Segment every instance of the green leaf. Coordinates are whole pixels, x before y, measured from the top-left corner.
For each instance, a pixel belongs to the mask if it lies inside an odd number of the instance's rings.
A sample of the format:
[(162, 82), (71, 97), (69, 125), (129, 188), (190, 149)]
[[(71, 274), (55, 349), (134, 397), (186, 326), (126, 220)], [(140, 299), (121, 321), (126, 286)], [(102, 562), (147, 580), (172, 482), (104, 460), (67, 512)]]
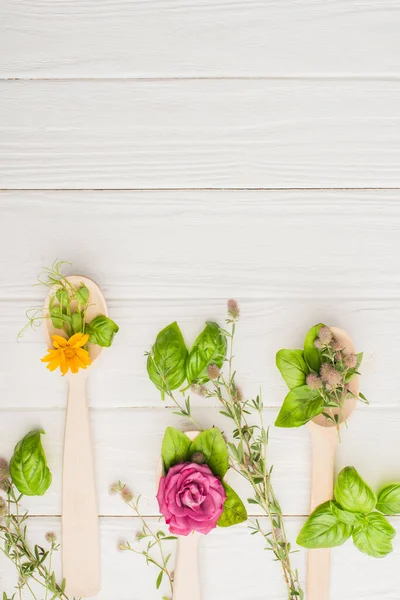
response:
[(161, 585), (164, 572), (165, 571), (161, 570), (157, 578), (156, 583), (156, 589), (159, 589), (160, 585)]
[(80, 305), (83, 305), (87, 303), (89, 298), (89, 289), (84, 285), (77, 289), (76, 294), (77, 300)]
[(81, 314), (78, 312), (74, 312), (71, 316), (72, 327), (75, 333), (81, 332), (83, 327), (83, 322)]
[(314, 326), (307, 332), (304, 343), (304, 358), (309, 368), (318, 373), (321, 367), (322, 359), (320, 351), (315, 347), (314, 343), (318, 335), (320, 329), (326, 325), (320, 323), (320, 324)]
[(341, 545), (349, 538), (352, 532), (352, 526), (340, 520), (332, 510), (332, 505), (331, 501), (327, 501), (316, 508), (307, 520), (301, 530), (297, 539), (297, 544), (306, 548), (329, 548)]
[(205, 461), (215, 475), (222, 479), (225, 475), (228, 469), (228, 452), (226, 443), (219, 429), (215, 428), (211, 428), (200, 433), (192, 442), (190, 450), (192, 455), (196, 452), (200, 452), (204, 455)]
[(55, 295), (60, 304), (61, 305), (65, 306), (68, 304), (69, 300), (68, 292), (65, 289), (61, 288), (58, 290), (57, 290)]
[(233, 489), (223, 481), (223, 485), (226, 493), (226, 499), (224, 505), (223, 511), (217, 523), (218, 527), (229, 527), (243, 522), (247, 520), (247, 511), (242, 501)]
[(115, 335), (119, 330), (119, 326), (109, 318), (103, 315), (99, 315), (92, 320), (86, 327), (86, 331), (89, 335), (89, 342), (104, 347), (110, 347), (113, 341)]
[(54, 306), (53, 306), (50, 312), (51, 319), (53, 327), (57, 328), (58, 329), (62, 329), (64, 324), (64, 323), (61, 306), (56, 305)]
[(344, 510), (338, 505), (338, 503), (332, 500), (331, 503), (331, 509), (332, 513), (339, 521), (344, 523), (350, 526), (352, 526), (356, 524), (358, 518), (358, 514)]
[(211, 364), (215, 364), (220, 368), (224, 361), (227, 349), (227, 340), (225, 335), (218, 324), (214, 322), (208, 322), (200, 335), (196, 339), (190, 352), (187, 364), (187, 379), (189, 384), (196, 382), (200, 384), (206, 383), (209, 379), (207, 372), (207, 367)]
[(191, 441), (186, 434), (172, 427), (168, 427), (165, 432), (162, 444), (162, 458), (164, 466), (166, 472), (173, 466), (180, 463), (185, 462), (189, 460), (189, 452), (191, 445)]
[(334, 494), (336, 500), (342, 508), (351, 512), (357, 512), (365, 514), (370, 512), (375, 508), (377, 500), (375, 493), (373, 491), (361, 477), (354, 467), (345, 467), (339, 474), (335, 483)]
[(44, 494), (50, 486), (52, 481), (52, 476), (47, 464), (46, 457), (41, 442), (41, 434), (45, 434), (43, 430), (34, 430), (29, 433), (16, 445), (13, 456), (10, 462), (10, 473), (13, 482), (21, 494), (29, 496), (40, 496)]
[(302, 350), (281, 349), (277, 352), (276, 359), (276, 365), (289, 388), (290, 389), (304, 385), (306, 382), (306, 377), (309, 372), (309, 370), (304, 360)]
[(395, 537), (395, 530), (383, 515), (377, 512), (372, 512), (359, 518), (357, 525), (353, 528), (353, 541), (355, 545), (361, 552), (377, 558), (381, 558), (392, 552), (393, 549), (391, 540)]
[(292, 389), (286, 396), (275, 423), (276, 427), (298, 427), (303, 425), (319, 414), (323, 413), (324, 407), (323, 400), (316, 390), (312, 390), (306, 385)]
[(186, 379), (186, 365), (188, 353), (181, 331), (177, 323), (174, 322), (162, 330), (158, 335), (147, 360), (147, 370), (150, 379), (161, 392), (178, 389)]
[(392, 515), (400, 514), (400, 484), (390, 484), (383, 487), (380, 491), (378, 495), (378, 501), (376, 507), (381, 513)]

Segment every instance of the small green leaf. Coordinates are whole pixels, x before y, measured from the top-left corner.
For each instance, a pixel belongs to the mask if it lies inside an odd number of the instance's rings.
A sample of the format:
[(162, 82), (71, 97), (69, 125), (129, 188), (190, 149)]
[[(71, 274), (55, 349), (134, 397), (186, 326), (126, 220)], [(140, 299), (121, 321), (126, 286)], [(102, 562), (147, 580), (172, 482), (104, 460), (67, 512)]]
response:
[(68, 292), (65, 289), (61, 288), (56, 292), (56, 294), (55, 295), (60, 304), (61, 305), (65, 306), (68, 304), (69, 300)]
[(75, 333), (81, 332), (83, 327), (83, 322), (81, 314), (78, 312), (76, 312), (71, 315), (72, 327)]
[(217, 523), (218, 527), (227, 527), (241, 523), (247, 520), (247, 511), (241, 499), (229, 485), (223, 482), (223, 484), (226, 494), (226, 498), (222, 514)]
[(189, 452), (191, 445), (191, 441), (186, 434), (172, 427), (168, 427), (165, 432), (162, 444), (162, 458), (164, 466), (166, 472), (174, 465), (184, 462), (189, 461)]
[(50, 312), (51, 319), (53, 327), (57, 329), (62, 329), (64, 324), (64, 323), (61, 306), (57, 305), (56, 305), (54, 306), (53, 306)]
[(352, 532), (352, 526), (340, 520), (332, 510), (331, 501), (327, 501), (316, 508), (307, 520), (301, 530), (297, 539), (297, 544), (309, 549), (318, 548), (329, 548), (341, 545), (349, 538)]
[(159, 589), (160, 585), (161, 585), (164, 571), (161, 570), (157, 578), (156, 583), (156, 589)]
[(286, 396), (275, 423), (276, 427), (286, 427), (286, 428), (302, 426), (316, 416), (322, 413), (324, 409), (323, 400), (316, 390), (312, 390), (306, 385), (292, 389)]
[(309, 372), (309, 370), (304, 360), (302, 350), (280, 349), (276, 356), (276, 364), (283, 378), (290, 389), (304, 385), (306, 382), (306, 377)]
[(383, 487), (380, 491), (378, 495), (378, 501), (376, 507), (381, 513), (392, 515), (400, 514), (400, 484), (390, 484)]
[(21, 494), (29, 496), (40, 496), (44, 494), (50, 486), (52, 481), (52, 476), (47, 464), (46, 457), (41, 442), (41, 434), (45, 434), (43, 430), (34, 430), (29, 433), (16, 445), (13, 456), (10, 462), (10, 473), (12, 481)]
[(89, 298), (89, 289), (84, 285), (77, 289), (76, 294), (77, 300), (80, 305), (83, 305), (87, 303)]
[(189, 355), (187, 363), (187, 379), (189, 384), (194, 382), (202, 384), (206, 383), (209, 379), (207, 372), (207, 367), (211, 364), (216, 364), (220, 369), (226, 356), (227, 346), (227, 340), (225, 335), (219, 325), (214, 322), (208, 322), (202, 332), (195, 341)]
[(381, 558), (392, 552), (393, 549), (391, 540), (393, 539), (396, 533), (394, 529), (384, 516), (377, 512), (372, 512), (359, 518), (357, 525), (353, 528), (353, 541), (355, 545), (361, 552), (377, 558)]
[(197, 452), (201, 452), (204, 456), (206, 463), (214, 474), (222, 479), (225, 475), (228, 469), (228, 452), (226, 443), (219, 429), (215, 428), (211, 428), (200, 433), (192, 442), (190, 450), (191, 454)]
[(113, 341), (115, 335), (119, 330), (119, 326), (114, 321), (103, 315), (99, 315), (92, 320), (86, 327), (86, 330), (89, 335), (89, 342), (104, 347), (110, 347)]
[(351, 512), (356, 512), (364, 514), (371, 512), (375, 508), (377, 500), (375, 493), (373, 491), (361, 477), (354, 467), (345, 467), (339, 474), (335, 483), (334, 494), (336, 500), (340, 505), (344, 509)]
[(318, 335), (320, 329), (326, 325), (320, 323), (320, 324), (314, 326), (307, 332), (304, 343), (304, 358), (309, 368), (318, 373), (321, 367), (322, 359), (320, 351), (315, 347), (314, 343)]
[(188, 353), (181, 331), (177, 323), (174, 322), (162, 330), (158, 335), (147, 360), (147, 370), (150, 379), (162, 393), (170, 390), (174, 390), (180, 387), (186, 379), (186, 365)]

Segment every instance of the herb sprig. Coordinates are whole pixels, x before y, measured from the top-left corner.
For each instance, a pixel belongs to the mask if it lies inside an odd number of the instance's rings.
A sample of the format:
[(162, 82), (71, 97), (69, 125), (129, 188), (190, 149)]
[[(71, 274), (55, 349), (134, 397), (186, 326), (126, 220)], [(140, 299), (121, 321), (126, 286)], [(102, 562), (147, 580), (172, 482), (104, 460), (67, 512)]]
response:
[[(247, 502), (259, 506), (269, 519), (271, 528), (265, 532), (257, 519), (248, 522), (252, 534), (261, 534), (266, 542), (265, 549), (272, 552), (276, 560), (281, 563), (288, 600), (303, 600), (304, 596), (297, 571), (291, 567), (291, 545), (287, 538), (282, 511), (272, 485), (272, 467), (267, 465), (268, 430), (263, 421), (263, 404), (261, 394), (252, 399), (245, 399), (236, 382), (236, 372), (233, 367), (234, 355), (234, 341), (237, 323), (240, 313), (238, 304), (232, 299), (228, 303), (228, 316), (227, 321), (230, 331), (223, 329), (216, 323), (207, 323), (205, 328), (188, 352), (178, 325), (174, 323), (167, 327), (159, 334), (153, 347), (147, 354), (147, 366), (149, 377), (161, 392), (162, 398), (169, 397), (178, 408), (177, 414), (187, 418), (198, 425), (191, 413), (190, 396), (186, 393), (189, 386), (192, 391), (205, 397), (215, 397), (221, 405), (220, 413), (233, 422), (233, 441), (228, 443), (230, 466), (250, 483), (254, 494)], [(182, 385), (186, 379), (188, 385), (179, 391), (182, 401), (176, 398), (174, 391)], [(169, 328), (173, 328), (174, 336), (169, 336)], [(224, 364), (228, 374), (224, 374)]]

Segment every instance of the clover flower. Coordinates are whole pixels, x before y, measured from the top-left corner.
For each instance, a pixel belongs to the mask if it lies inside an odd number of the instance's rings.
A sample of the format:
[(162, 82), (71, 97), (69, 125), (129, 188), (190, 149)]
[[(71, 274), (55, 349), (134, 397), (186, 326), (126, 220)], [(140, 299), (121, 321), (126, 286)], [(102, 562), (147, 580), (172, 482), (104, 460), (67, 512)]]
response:
[(310, 389), (318, 389), (322, 387), (322, 379), (316, 375), (311, 373), (307, 375), (306, 382)]

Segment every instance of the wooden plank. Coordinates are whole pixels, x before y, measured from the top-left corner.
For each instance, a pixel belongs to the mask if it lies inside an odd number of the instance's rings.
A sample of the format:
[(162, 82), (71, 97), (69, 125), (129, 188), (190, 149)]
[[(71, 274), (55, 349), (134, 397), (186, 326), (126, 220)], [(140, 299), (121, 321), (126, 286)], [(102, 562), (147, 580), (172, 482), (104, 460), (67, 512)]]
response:
[(0, 187), (5, 188), (250, 188), (395, 187), (400, 185), (400, 155), (398, 145), (400, 129), (400, 81), (341, 80), (321, 81), (250, 80), (100, 81), (7, 81), (0, 85), (1, 118), (0, 133)]
[[(358, 350), (365, 352), (362, 368), (362, 391), (374, 405), (385, 407), (400, 407), (395, 378), (388, 375), (397, 373), (398, 356), (388, 341), (400, 336), (400, 304), (398, 300), (334, 300), (327, 298), (308, 300), (283, 300), (266, 298), (255, 301), (241, 300), (242, 319), (238, 326), (235, 352), (238, 381), (247, 395), (255, 395), (262, 386), (265, 404), (272, 407), (280, 406), (287, 389), (275, 365), (276, 351), (283, 347), (302, 347), (306, 330), (316, 322), (327, 322), (343, 327), (351, 333)], [(192, 344), (207, 320), (215, 320), (224, 325), (226, 316), (224, 300), (141, 300), (114, 301), (109, 304), (110, 314), (120, 326), (120, 331), (111, 349), (105, 350), (100, 362), (91, 372), (89, 379), (89, 399), (91, 406), (106, 408), (159, 406), (159, 394), (147, 376), (144, 352), (150, 349), (159, 330), (175, 320), (179, 321), (188, 345)], [(41, 329), (27, 332), (20, 342), (16, 343), (16, 334), (24, 322), (24, 312), (30, 302), (1, 301), (0, 334), (0, 408), (63, 408), (66, 400), (66, 384), (58, 372), (49, 373), (39, 359), (47, 352)], [(193, 396), (192, 401), (199, 406), (214, 405), (213, 400)], [(10, 391), (10, 380), (16, 383)]]
[[(188, 428), (188, 423), (174, 415), (172, 409), (163, 408), (160, 401), (159, 408), (107, 410), (92, 410), (92, 420), (100, 515), (126, 515), (131, 512), (122, 501), (109, 493), (110, 486), (119, 479), (128, 485), (137, 494), (144, 494), (143, 514), (158, 515), (155, 476), (158, 463), (162, 437), (167, 426)], [(342, 442), (339, 446), (336, 465), (337, 471), (348, 465), (354, 465), (368, 482), (377, 490), (385, 484), (400, 480), (400, 470), (398, 466), (400, 417), (400, 409), (386, 409), (360, 406), (349, 422), (349, 428), (342, 431)], [(0, 415), (2, 428), (1, 455), (9, 459), (15, 445), (29, 430), (41, 426), (47, 433), (43, 441), (53, 475), (52, 486), (44, 497), (24, 498), (24, 505), (37, 515), (61, 514), (61, 485), (64, 412), (59, 410), (38, 411), (26, 409), (1, 411)], [(271, 427), (268, 459), (270, 465), (274, 465), (273, 481), (284, 514), (307, 515), (309, 507), (311, 440), (307, 428), (291, 430)], [(230, 438), (233, 429), (229, 420), (220, 414), (217, 409), (196, 407), (193, 412), (203, 429), (216, 425)], [(236, 473), (229, 473), (229, 481), (245, 501), (251, 494), (251, 489)], [(265, 409), (266, 425), (272, 425), (278, 412), (274, 409)], [(257, 507), (249, 505), (249, 514), (259, 514)], [(379, 447), (379, 460), (375, 453)]]
[(311, 312), (323, 299), (384, 299), (399, 298), (400, 276), (398, 265), (400, 210), (398, 191), (308, 191), (223, 191), (83, 192), (4, 192), (0, 194), (1, 223), (0, 250), (8, 259), (0, 264), (1, 299), (27, 299), (34, 304), (43, 302), (43, 290), (31, 287), (41, 266), (51, 264), (56, 256), (71, 261), (75, 270), (94, 278), (105, 292), (107, 299), (177, 299), (218, 298), (224, 300), (231, 296), (248, 299), (309, 299)]
[[(264, 552), (261, 538), (250, 536), (245, 526), (238, 526), (223, 530), (218, 529), (201, 538), (200, 555), (201, 578), (204, 598), (208, 600), (219, 600), (224, 597), (236, 600), (273, 600), (286, 597), (282, 582), (279, 563), (273, 562), (270, 553)], [(169, 591), (163, 586), (158, 592), (155, 587), (156, 570), (151, 567), (146, 567), (142, 556), (118, 551), (117, 546), (120, 541), (128, 539), (133, 543), (139, 525), (135, 519), (114, 519), (106, 518), (101, 521), (102, 557), (102, 591), (96, 598), (100, 600), (150, 600), (159, 600), (160, 594)], [(350, 540), (342, 546), (332, 550), (332, 575), (330, 600), (396, 599), (397, 590), (394, 576), (400, 557), (399, 535), (400, 531), (400, 518), (390, 518), (397, 532), (397, 537), (394, 541), (394, 552), (382, 560), (372, 559), (356, 550)], [(60, 536), (60, 524), (58, 519), (52, 518), (31, 519), (29, 530), (32, 541), (42, 543), (45, 531), (54, 531)], [(0, 586), (10, 594), (15, 581), (12, 565), (1, 554), (0, 559)], [(293, 565), (299, 568), (300, 576), (304, 584), (306, 552), (303, 548), (292, 556)], [(286, 520), (289, 537), (294, 540), (302, 524), (302, 519), (293, 517)], [(54, 563), (56, 571), (60, 573), (60, 556), (56, 555)], [(362, 577), (355, 577), (353, 573), (362, 573)], [(158, 524), (153, 519), (152, 524), (158, 528)], [(24, 600), (32, 597), (25, 595)]]
[(187, 2), (180, 0), (153, 0), (130, 3), (87, 0), (51, 3), (35, 0), (31, 2), (6, 3), (2, 9), (3, 31), (0, 42), (0, 77), (138, 77), (315, 76), (342, 76), (399, 75), (398, 53), (399, 49), (398, 31), (400, 23), (399, 5), (393, 0), (372, 1), (340, 0), (333, 2), (298, 2), (291, 0), (284, 2), (232, 2), (224, 0), (211, 4), (202, 0)]

